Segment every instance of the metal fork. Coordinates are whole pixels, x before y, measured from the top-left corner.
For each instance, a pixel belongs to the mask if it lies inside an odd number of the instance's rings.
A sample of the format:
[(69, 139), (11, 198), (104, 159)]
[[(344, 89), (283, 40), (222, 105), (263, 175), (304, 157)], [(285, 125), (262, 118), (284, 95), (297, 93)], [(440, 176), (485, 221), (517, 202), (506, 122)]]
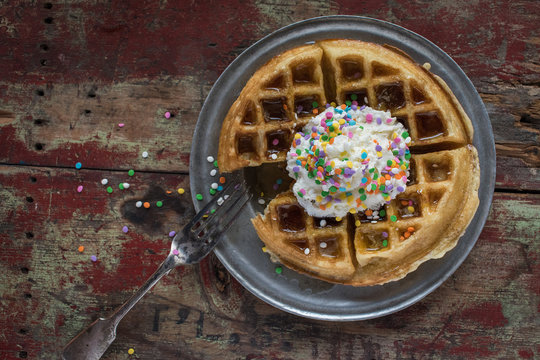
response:
[(177, 266), (197, 263), (207, 256), (217, 244), (221, 234), (226, 231), (249, 200), (251, 196), (247, 191), (245, 183), (235, 184), (231, 183), (219, 194), (222, 196), (215, 196), (173, 239), (169, 255), (150, 278), (121, 306), (115, 310), (113, 314), (106, 318), (100, 318), (76, 336), (63, 350), (62, 359), (67, 360), (95, 360), (101, 357), (116, 337), (116, 329), (119, 322), (146, 293), (164, 276)]

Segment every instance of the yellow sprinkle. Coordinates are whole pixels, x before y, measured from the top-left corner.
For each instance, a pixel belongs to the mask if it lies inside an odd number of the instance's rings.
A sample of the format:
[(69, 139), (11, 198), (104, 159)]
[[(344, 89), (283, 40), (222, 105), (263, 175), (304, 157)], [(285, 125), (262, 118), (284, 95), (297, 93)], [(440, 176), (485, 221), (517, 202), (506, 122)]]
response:
[(367, 209), (367, 206), (363, 203), (361, 204), (363, 209)]
[(210, 215), (206, 214), (202, 216), (204, 217), (202, 218), (206, 218)]
[(348, 152), (346, 151), (342, 151), (344, 152), (341, 152), (340, 156), (343, 157), (344, 157), (348, 156)]
[(340, 125), (342, 125), (346, 122), (345, 121), (344, 119), (340, 119), (339, 122)]
[(342, 220), (342, 218), (340, 217), (336, 217), (336, 221), (338, 221), (338, 222)]
[(266, 246), (263, 246), (262, 249), (263, 252), (267, 252), (267, 250)]
[(351, 168), (353, 167), (353, 163), (351, 161), (347, 161), (347, 165), (350, 169)]
[(411, 213), (413, 213), (415, 210), (413, 206), (408, 206), (407, 210)]
[(182, 188), (178, 188), (177, 192), (180, 194), (184, 194), (185, 190)]
[(352, 208), (348, 211), (352, 214), (354, 214), (358, 211), (354, 208)]
[(404, 170), (408, 169), (407, 168), (405, 165), (401, 165), (401, 169)]
[(330, 164), (333, 169), (335, 166), (335, 161), (332, 160)]
[(355, 226), (359, 227), (361, 223), (360, 220), (356, 220), (355, 222)]
[(133, 348), (129, 348), (131, 349), (128, 349), (128, 354), (130, 355), (134, 354), (135, 350)]
[(323, 196), (317, 195), (316, 200), (318, 202), (322, 202), (323, 198), (321, 197)]
[(302, 136), (298, 133), (295, 134), (295, 139), (300, 139), (301, 137)]
[(335, 102), (331, 102), (330, 104), (332, 107), (336, 107), (336, 103)]
[(382, 157), (382, 152), (377, 152), (377, 156), (380, 157)]
[(264, 196), (264, 192), (261, 192), (260, 196), (263, 197)]

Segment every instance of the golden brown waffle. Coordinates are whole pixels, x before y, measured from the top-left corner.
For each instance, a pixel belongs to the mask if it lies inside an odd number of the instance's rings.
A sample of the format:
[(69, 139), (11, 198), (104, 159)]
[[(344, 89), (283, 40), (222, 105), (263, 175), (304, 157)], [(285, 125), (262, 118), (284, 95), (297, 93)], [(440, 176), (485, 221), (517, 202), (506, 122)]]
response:
[(414, 156), (412, 162), (412, 172), (407, 190), (382, 209), (384, 213), (375, 218), (364, 213), (351, 215), (339, 221), (331, 218), (325, 219), (326, 227), (320, 227), (321, 219), (309, 216), (299, 205), (291, 192), (280, 194), (268, 204), (264, 215), (259, 215), (251, 221), (269, 251), (288, 267), (329, 282), (360, 286), (380, 284), (400, 279), (427, 260), (441, 257), (455, 246), (471, 220), (478, 205), (479, 168), (476, 149), (470, 145), (456, 149), (423, 154)]
[(218, 164), (221, 171), (228, 172), (246, 166), (257, 166), (263, 163), (284, 161), (292, 138), (292, 134), (307, 123), (313, 115), (313, 103), (317, 102), (315, 111), (322, 109), (326, 102), (344, 103), (355, 98), (359, 105), (366, 104), (375, 109), (389, 110), (409, 131), (412, 141), (409, 147), (413, 153), (453, 148), (471, 143), (473, 129), (469, 119), (448, 87), (441, 79), (413, 61), (401, 51), (395, 48), (353, 40), (325, 40), (314, 44), (295, 48), (275, 57), (255, 72), (231, 107), (222, 125), (218, 154)]

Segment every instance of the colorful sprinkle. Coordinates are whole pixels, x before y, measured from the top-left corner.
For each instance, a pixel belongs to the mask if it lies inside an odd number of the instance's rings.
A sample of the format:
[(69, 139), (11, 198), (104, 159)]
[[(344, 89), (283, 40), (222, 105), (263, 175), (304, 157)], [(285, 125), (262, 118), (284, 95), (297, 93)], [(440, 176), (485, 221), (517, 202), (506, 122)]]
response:
[(135, 173), (136, 172), (132, 169), (131, 168), (128, 172), (129, 177), (130, 176), (133, 176)]
[(168, 235), (170, 236), (168, 237), (173, 237), (177, 234), (176, 233), (175, 231), (170, 231)]
[(118, 123), (118, 127), (122, 128), (126, 125), (124, 123)]
[(397, 221), (397, 217), (394, 215), (393, 214), (390, 218), (390, 219), (392, 222), (396, 222)]
[(127, 226), (123, 226), (122, 231), (125, 233), (127, 233), (129, 230)]
[(83, 188), (82, 184), (81, 186), (80, 184), (77, 188), (77, 192), (80, 193), (82, 192)]
[(137, 201), (135, 204), (136, 207), (138, 208), (142, 207), (143, 204), (142, 201)]
[(171, 113), (168, 111), (164, 113), (164, 117), (167, 119), (169, 119), (171, 117)]
[(78, 247), (78, 251), (82, 253), (84, 251), (85, 247), (81, 245)]
[(144, 208), (148, 209), (149, 207), (150, 209), (150, 203), (148, 202), (144, 202), (143, 204)]
[(110, 186), (108, 186), (106, 190), (108, 193), (112, 193), (113, 192), (113, 188)]
[(156, 204), (157, 207), (160, 208), (163, 206), (163, 202), (161, 201), (157, 201)]
[(203, 200), (203, 195), (201, 194), (196, 194), (196, 199), (200, 201)]
[(78, 161), (75, 165), (76, 170), (77, 169), (81, 169), (82, 168), (82, 164), (79, 162)]
[(142, 153), (142, 157), (145, 158), (147, 158), (149, 155), (147, 151), (143, 151)]
[(128, 350), (128, 354), (130, 355), (134, 354), (135, 350), (133, 348), (129, 348)]
[(207, 160), (209, 163), (213, 163), (215, 161), (214, 157), (210, 156), (209, 157), (208, 155)]
[(107, 185), (108, 183), (108, 179), (105, 178), (101, 180), (101, 184), (103, 185)]
[(182, 188), (178, 188), (177, 192), (181, 195), (185, 193), (185, 190)]
[(275, 269), (275, 271), (277, 274), (281, 274), (283, 270), (281, 266), (277, 266)]
[(92, 262), (96, 262), (97, 260), (97, 256), (95, 255), (91, 255), (90, 259), (91, 259)]

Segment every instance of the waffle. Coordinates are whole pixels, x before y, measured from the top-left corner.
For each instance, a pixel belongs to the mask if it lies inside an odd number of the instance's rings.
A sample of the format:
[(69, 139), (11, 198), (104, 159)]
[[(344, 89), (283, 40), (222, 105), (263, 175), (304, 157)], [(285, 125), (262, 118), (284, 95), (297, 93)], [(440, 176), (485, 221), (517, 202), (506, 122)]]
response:
[(380, 210), (348, 215), (339, 221), (331, 218), (322, 219), (309, 216), (297, 202), (292, 192), (282, 193), (269, 203), (263, 215), (259, 214), (252, 221), (257, 232), (269, 251), (285, 265), (295, 270), (329, 282), (362, 286), (380, 284), (400, 279), (427, 260), (441, 257), (456, 245), (472, 218), (478, 205), (479, 169), (476, 149), (472, 146), (473, 128), (470, 120), (445, 82), (429, 71), (429, 65), (420, 66), (398, 48), (351, 40), (324, 40), (287, 51), (275, 57), (255, 72), (231, 107), (223, 122), (218, 153), (218, 164), (221, 171), (227, 172), (244, 167), (285, 161), (294, 133), (300, 129), (329, 102), (366, 105), (379, 110), (388, 110), (407, 128), (411, 138), (409, 148), (412, 154), (407, 190)]
[(427, 260), (441, 257), (456, 245), (473, 216), (478, 205), (479, 168), (476, 149), (471, 146), (465, 146), (457, 149), (421, 154), (413, 157), (409, 184), (405, 192), (377, 211), (350, 215), (338, 221), (334, 218), (321, 219), (309, 216), (298, 204), (292, 192), (282, 193), (269, 203), (263, 215), (259, 214), (252, 221), (256, 230), (269, 252), (276, 256), (283, 264), (295, 270), (329, 282), (359, 286), (380, 284), (400, 279)]
[(365, 104), (375, 109), (388, 110), (408, 129), (412, 140), (409, 147), (413, 153), (455, 148), (472, 142), (473, 129), (469, 119), (444, 81), (415, 62), (399, 49), (355, 40), (325, 40), (289, 50), (273, 58), (254, 73), (227, 113), (221, 129), (218, 153), (218, 165), (221, 171), (228, 172), (247, 166), (258, 166), (263, 163), (280, 162), (285, 160), (294, 132), (303, 127), (315, 113), (322, 110), (327, 102), (345, 103), (355, 99), (359, 105)]

